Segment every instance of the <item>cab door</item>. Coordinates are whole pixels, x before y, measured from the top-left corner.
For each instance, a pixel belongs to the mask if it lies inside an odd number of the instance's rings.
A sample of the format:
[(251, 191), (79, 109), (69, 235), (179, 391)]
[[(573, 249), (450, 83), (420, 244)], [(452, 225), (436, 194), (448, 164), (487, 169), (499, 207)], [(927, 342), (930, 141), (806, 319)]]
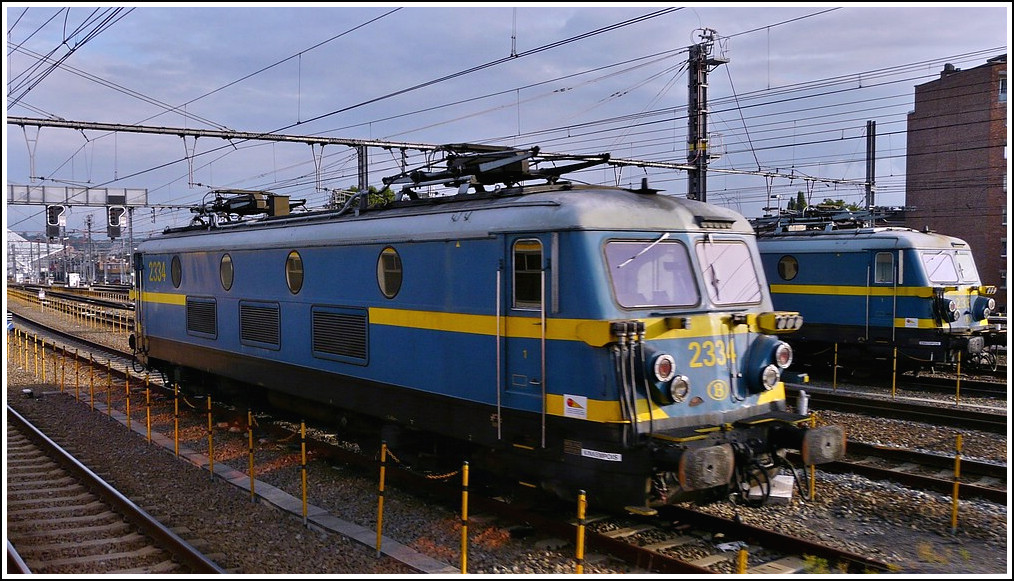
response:
[(548, 250), (547, 237), (536, 235), (512, 235), (505, 237), (505, 266), (503, 275), (502, 312), (506, 314), (503, 318), (503, 387), (507, 405), (533, 411), (542, 409), (546, 391), (545, 378), (546, 361), (545, 352), (545, 337), (548, 289)]
[(867, 339), (871, 341), (895, 341), (894, 331), (897, 308), (898, 264), (898, 254), (894, 251), (879, 250), (870, 252), (870, 258), (869, 279), (867, 301)]

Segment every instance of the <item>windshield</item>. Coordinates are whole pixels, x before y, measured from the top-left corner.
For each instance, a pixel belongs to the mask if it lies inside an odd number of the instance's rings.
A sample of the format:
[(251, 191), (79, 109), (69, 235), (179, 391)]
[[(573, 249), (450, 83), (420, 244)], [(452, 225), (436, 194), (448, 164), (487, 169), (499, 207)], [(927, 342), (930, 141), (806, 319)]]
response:
[(654, 241), (611, 241), (606, 244), (605, 252), (614, 294), (618, 303), (625, 307), (683, 306), (691, 306), (699, 304), (700, 296), (686, 247), (678, 242), (666, 241), (668, 234)]
[(978, 284), (980, 280), (971, 253), (961, 252), (957, 252), (955, 255), (958, 272), (961, 281), (967, 283)]
[(971, 253), (951, 250), (935, 250), (921, 252), (923, 264), (929, 280), (935, 283), (956, 283), (961, 282), (975, 284), (979, 284), (979, 277)]
[(760, 302), (763, 296), (761, 285), (754, 267), (754, 263), (748, 246), (740, 241), (704, 241), (696, 245), (697, 256), (703, 271), (703, 276), (709, 297), (715, 305), (727, 305)]

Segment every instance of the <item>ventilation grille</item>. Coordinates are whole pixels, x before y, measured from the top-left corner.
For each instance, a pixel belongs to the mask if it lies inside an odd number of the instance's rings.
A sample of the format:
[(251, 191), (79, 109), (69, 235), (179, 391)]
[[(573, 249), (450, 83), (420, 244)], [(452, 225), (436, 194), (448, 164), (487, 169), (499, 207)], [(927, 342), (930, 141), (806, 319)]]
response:
[(243, 343), (252, 343), (262, 346), (278, 348), (280, 343), (280, 323), (279, 307), (275, 305), (253, 305), (240, 303), (240, 338)]
[(217, 324), (216, 303), (212, 300), (202, 300), (187, 298), (186, 305), (186, 327), (188, 332), (209, 336), (213, 338), (217, 336)]
[(312, 330), (313, 351), (315, 356), (345, 360), (358, 363), (367, 363), (368, 326), (367, 316), (362, 312), (353, 312), (330, 310), (315, 310), (313, 311)]

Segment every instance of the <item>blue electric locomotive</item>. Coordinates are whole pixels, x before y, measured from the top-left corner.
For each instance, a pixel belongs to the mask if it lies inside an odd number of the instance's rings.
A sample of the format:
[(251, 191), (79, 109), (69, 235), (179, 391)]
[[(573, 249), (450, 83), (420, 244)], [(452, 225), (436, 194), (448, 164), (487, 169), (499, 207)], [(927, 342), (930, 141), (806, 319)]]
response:
[(813, 221), (786, 221), (772, 228), (758, 228), (758, 243), (775, 308), (798, 311), (807, 323), (788, 340), (802, 360), (812, 363), (822, 359), (829, 362), (837, 346), (839, 361), (870, 368), (872, 358), (885, 361), (885, 369), (914, 370), (956, 363), (959, 357), (970, 363), (986, 349), (991, 329), (987, 319), (995, 307), (995, 287), (981, 284), (969, 246), (959, 238), (894, 226), (868, 226), (848, 220), (843, 224), (824, 219)]
[[(844, 453), (844, 432), (839, 426), (808, 427), (809, 417), (788, 411), (781, 375), (792, 359), (792, 349), (775, 335), (799, 328), (798, 314), (773, 310), (751, 227), (740, 214), (706, 204), (642, 190), (578, 185), (559, 179), (569, 169), (607, 162), (607, 155), (540, 172), (538, 151), (492, 150), (449, 154), (447, 170), (408, 172), (384, 182), (405, 187), (394, 198), (367, 205), (365, 193), (335, 211), (291, 212), (284, 196), (253, 192), (218, 194), (190, 227), (171, 229), (140, 244), (135, 255), (138, 332), (133, 341), (140, 362), (187, 386), (209, 385), (265, 391), (276, 405), (341, 424), (376, 426), (394, 451), (409, 445), (453, 446), (477, 469), (506, 475), (572, 499), (581, 488), (597, 506), (643, 510), (671, 503), (763, 489), (789, 449), (801, 450), (806, 465), (833, 461)], [(460, 194), (428, 197), (416, 191), (427, 183), (464, 185)], [(235, 220), (250, 208), (265, 216)]]

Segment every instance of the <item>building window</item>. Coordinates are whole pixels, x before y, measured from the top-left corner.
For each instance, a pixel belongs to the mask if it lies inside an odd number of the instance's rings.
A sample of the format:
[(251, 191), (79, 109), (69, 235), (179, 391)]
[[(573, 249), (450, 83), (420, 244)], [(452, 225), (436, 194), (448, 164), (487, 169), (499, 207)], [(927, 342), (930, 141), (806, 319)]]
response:
[(1001, 76), (999, 79), (999, 92), (998, 99), (1000, 103), (1006, 103), (1007, 99), (1007, 80), (1005, 76)]

